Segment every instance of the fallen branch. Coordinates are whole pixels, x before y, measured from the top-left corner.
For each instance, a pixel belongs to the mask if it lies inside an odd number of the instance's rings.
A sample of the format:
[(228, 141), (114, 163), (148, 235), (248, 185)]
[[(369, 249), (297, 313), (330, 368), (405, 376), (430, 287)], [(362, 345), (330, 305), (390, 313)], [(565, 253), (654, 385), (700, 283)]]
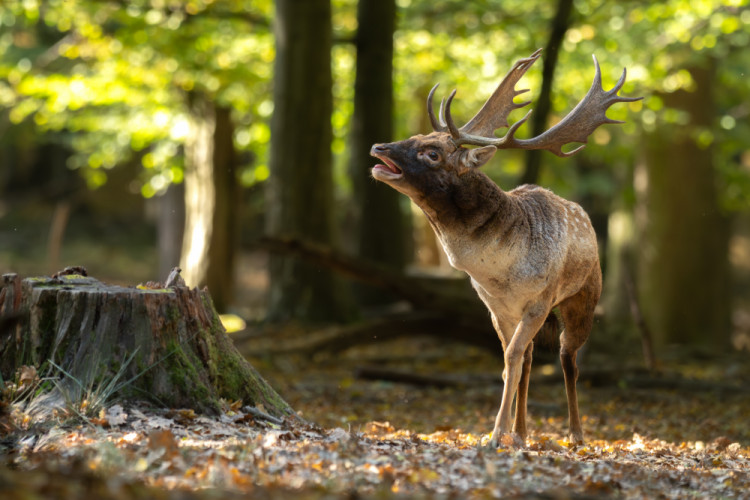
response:
[(436, 336), (443, 340), (460, 342), (486, 349), (498, 356), (502, 356), (502, 347), (488, 319), (484, 322), (475, 321), (474, 318), (466, 318), (451, 316), (432, 311), (415, 311), (400, 313), (330, 329), (327, 337), (310, 342), (303, 346), (298, 346), (298, 349), (312, 355), (322, 351), (335, 354), (357, 345), (380, 343), (403, 337), (412, 337), (416, 335)]
[(279, 418), (270, 415), (254, 407), (250, 406), (245, 406), (241, 409), (246, 413), (248, 413), (259, 419), (265, 420), (273, 424), (279, 425), (283, 425), (283, 420)]
[(347, 255), (329, 247), (312, 242), (293, 238), (272, 238), (266, 237), (258, 241), (256, 246), (266, 251), (297, 256), (315, 264), (327, 267), (349, 278), (386, 290), (408, 301), (418, 309), (434, 310), (465, 315), (487, 317), (486, 310), (469, 286), (467, 278), (459, 281), (465, 286), (442, 286), (447, 282), (456, 283), (455, 279), (442, 278), (437, 280), (407, 275), (394, 271), (390, 268), (371, 261)]
[[(431, 386), (440, 388), (451, 387), (462, 387), (471, 385), (476, 383), (476, 380), (469, 376), (457, 376), (440, 374), (422, 375), (416, 373), (371, 366), (358, 367), (354, 372), (354, 376), (359, 379), (370, 380), (379, 380), (421, 386)], [(501, 377), (497, 376), (495, 378), (499, 379)]]
[[(719, 382), (689, 379), (677, 376), (663, 377), (654, 377), (639, 369), (627, 375), (620, 370), (595, 370), (580, 373), (578, 381), (596, 388), (618, 387), (623, 390), (640, 389), (658, 389), (691, 392), (707, 392), (721, 394), (742, 394), (750, 392), (750, 388), (738, 385), (727, 384)], [(363, 366), (354, 370), (355, 377), (366, 380), (380, 380), (419, 386), (448, 387), (495, 386), (502, 387), (503, 381), (499, 375), (478, 373), (453, 375), (439, 374), (423, 374), (374, 366)], [(532, 374), (533, 384), (538, 385), (564, 384), (563, 374), (559, 372), (550, 375)]]

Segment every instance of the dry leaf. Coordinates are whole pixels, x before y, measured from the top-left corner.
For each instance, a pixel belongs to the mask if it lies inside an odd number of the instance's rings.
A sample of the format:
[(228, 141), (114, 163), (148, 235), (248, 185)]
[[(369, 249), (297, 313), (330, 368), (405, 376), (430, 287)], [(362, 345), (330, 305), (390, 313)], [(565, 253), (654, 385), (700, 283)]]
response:
[(167, 429), (162, 430), (155, 430), (148, 434), (148, 448), (153, 451), (157, 451), (164, 448), (164, 457), (168, 459), (173, 457), (179, 453), (179, 445), (173, 433)]
[(22, 387), (28, 387), (35, 383), (39, 380), (36, 367), (29, 365), (25, 365), (18, 368), (17, 374), (19, 382)]
[(128, 416), (124, 411), (123, 407), (119, 404), (115, 404), (106, 410), (105, 416), (110, 426), (119, 426), (125, 424), (127, 420)]

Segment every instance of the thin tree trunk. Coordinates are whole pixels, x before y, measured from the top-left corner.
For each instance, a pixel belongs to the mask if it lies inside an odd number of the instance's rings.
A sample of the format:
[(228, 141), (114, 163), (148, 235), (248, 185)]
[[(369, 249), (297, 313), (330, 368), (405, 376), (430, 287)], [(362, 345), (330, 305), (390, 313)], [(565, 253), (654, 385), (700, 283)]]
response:
[[(558, 53), (564, 37), (570, 25), (571, 14), (573, 7), (573, 0), (558, 0), (556, 12), (551, 22), (550, 33), (544, 52), (542, 76), (542, 84), (539, 97), (536, 103), (531, 119), (532, 136), (539, 136), (547, 127), (547, 123), (551, 108), (551, 96), (553, 80), (558, 58)], [(543, 150), (528, 150), (526, 154), (525, 168), (520, 180), (520, 184), (534, 184), (538, 182)]]
[(185, 156), (186, 160), (184, 181), (185, 205), (185, 231), (182, 240), (182, 253), (180, 261), (186, 283), (191, 286), (207, 285), (213, 296), (218, 310), (225, 311), (232, 301), (234, 285), (233, 280), (234, 256), (238, 240), (237, 235), (239, 188), (236, 175), (236, 161), (233, 140), (233, 128), (230, 109), (220, 107), (201, 93), (191, 93), (188, 98), (191, 120), (191, 137), (186, 147)]
[[(331, 53), (332, 36), (330, 0), (279, 0), (276, 4), (275, 28), (276, 50), (274, 85), (274, 111), (271, 123), (272, 132), (268, 189), (267, 230), (272, 236), (296, 237), (331, 245), (334, 238), (331, 154), (332, 129), (331, 125), (332, 97)], [(339, 290), (337, 281), (329, 270), (288, 256), (272, 255), (270, 261), (269, 319), (277, 321), (293, 318), (312, 320), (340, 319), (345, 313), (343, 294)]]
[(234, 294), (234, 264), (236, 251), (238, 244), (239, 220), (238, 216), (240, 191), (237, 177), (236, 162), (233, 138), (233, 127), (230, 108), (216, 107), (215, 112), (216, 120), (214, 134), (213, 177), (216, 196), (213, 217), (213, 226), (208, 253), (207, 274), (204, 281), (211, 292), (214, 304), (218, 311), (223, 312), (231, 305)]
[(653, 341), (650, 329), (643, 316), (636, 292), (636, 286), (634, 282), (632, 269), (630, 268), (628, 259), (623, 273), (624, 283), (630, 306), (632, 318), (640, 332), (642, 350), (644, 358), (644, 362), (648, 370), (653, 373), (658, 367), (658, 362), (654, 354)]
[[(373, 143), (392, 141), (393, 84), (392, 79), (393, 41), (396, 13), (395, 0), (359, 0), (358, 5), (358, 28), (356, 40), (357, 54), (354, 103), (354, 114), (352, 120), (350, 174), (353, 185), (353, 198), (356, 211), (356, 254), (364, 258), (379, 262), (395, 270), (402, 270), (406, 262), (406, 230), (407, 220), (401, 208), (401, 198), (398, 192), (381, 183), (372, 182), (369, 169), (375, 164), (369, 153)], [(379, 303), (394, 299), (381, 291), (366, 287), (357, 287), (359, 298), (365, 304)]]
[(48, 269), (50, 274), (60, 268), (60, 260), (63, 241), (70, 215), (71, 209), (71, 205), (70, 201), (59, 201), (56, 205), (54, 210), (48, 238), (48, 245), (47, 249), (48, 259)]
[(185, 187), (184, 183), (170, 185), (165, 193), (158, 198), (159, 205), (158, 210), (157, 228), (158, 250), (159, 258), (158, 275), (161, 279), (165, 279), (173, 268), (179, 264), (183, 242), (183, 233), (185, 229)]
[(213, 218), (216, 196), (213, 172), (214, 138), (216, 119), (213, 105), (206, 97), (199, 93), (190, 93), (188, 97), (188, 106), (190, 113), (190, 138), (185, 147), (185, 166), (184, 173), (185, 195), (185, 227), (180, 265), (186, 282), (190, 286), (198, 286), (204, 282), (208, 265), (208, 252), (213, 230)]
[(631, 298), (637, 300), (637, 296), (631, 296), (626, 284), (628, 277), (635, 282), (634, 269), (635, 269), (634, 248), (636, 244), (636, 235), (633, 208), (624, 206), (622, 201), (623, 195), (618, 195), (620, 201), (613, 203), (608, 221), (608, 236), (604, 250), (606, 256), (604, 269), (605, 273), (603, 294), (600, 302), (604, 308), (604, 319), (606, 323), (606, 330), (605, 348), (618, 349), (629, 343), (634, 345), (637, 339), (637, 327), (636, 320), (633, 316), (632, 302)]

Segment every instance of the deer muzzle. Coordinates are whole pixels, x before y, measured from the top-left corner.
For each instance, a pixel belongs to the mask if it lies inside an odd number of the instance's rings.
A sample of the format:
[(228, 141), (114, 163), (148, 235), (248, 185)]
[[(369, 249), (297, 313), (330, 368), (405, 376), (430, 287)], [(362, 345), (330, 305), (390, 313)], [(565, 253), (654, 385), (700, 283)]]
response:
[(388, 157), (390, 150), (386, 144), (375, 144), (371, 149), (371, 155), (381, 160), (384, 164), (377, 164), (372, 169), (372, 176), (376, 179), (384, 182), (397, 180), (403, 177), (402, 169)]

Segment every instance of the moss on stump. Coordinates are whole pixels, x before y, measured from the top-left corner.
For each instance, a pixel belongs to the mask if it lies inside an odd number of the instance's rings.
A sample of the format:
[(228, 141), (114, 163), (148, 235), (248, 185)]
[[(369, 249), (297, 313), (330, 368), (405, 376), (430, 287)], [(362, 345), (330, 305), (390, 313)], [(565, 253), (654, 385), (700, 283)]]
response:
[(87, 276), (72, 274), (49, 278), (28, 278), (21, 281), (15, 274), (4, 275), (0, 297), (0, 317), (22, 315), (24, 320), (0, 333), (0, 371), (6, 380), (22, 365), (34, 365), (41, 374), (55, 372), (51, 361), (77, 380), (93, 380), (103, 384), (120, 372), (120, 380), (132, 380), (117, 395), (124, 399), (150, 401), (157, 405), (172, 408), (189, 408), (208, 413), (218, 412), (220, 398), (243, 401), (245, 405), (262, 405), (267, 413), (280, 417), (293, 414), (292, 410), (237, 350), (221, 325), (208, 291), (178, 286), (167, 288), (124, 287), (106, 284)]

